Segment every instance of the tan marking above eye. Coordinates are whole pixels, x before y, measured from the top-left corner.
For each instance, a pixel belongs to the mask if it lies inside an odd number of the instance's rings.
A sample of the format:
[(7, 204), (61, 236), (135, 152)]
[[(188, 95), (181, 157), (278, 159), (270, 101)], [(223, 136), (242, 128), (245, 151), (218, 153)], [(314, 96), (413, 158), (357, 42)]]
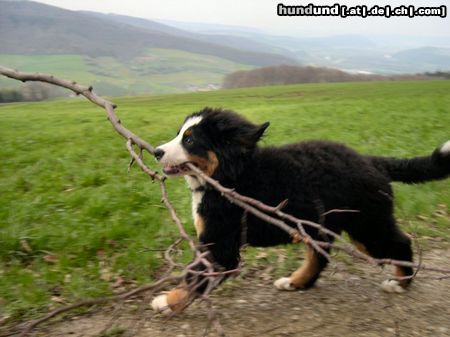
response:
[(193, 130), (192, 132), (192, 128), (189, 128), (184, 132), (183, 137), (190, 136), (192, 136)]

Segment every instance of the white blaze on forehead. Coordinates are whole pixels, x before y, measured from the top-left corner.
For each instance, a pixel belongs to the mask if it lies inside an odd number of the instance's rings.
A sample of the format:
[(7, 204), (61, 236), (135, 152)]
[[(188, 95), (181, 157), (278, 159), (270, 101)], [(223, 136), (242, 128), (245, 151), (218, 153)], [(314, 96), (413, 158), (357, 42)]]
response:
[(448, 141), (442, 145), (442, 146), (440, 150), (441, 153), (445, 154), (450, 153), (450, 140)]
[(200, 123), (203, 117), (199, 116), (195, 116), (188, 119), (183, 125), (178, 135), (174, 139), (167, 143), (159, 146), (165, 153), (160, 161), (162, 165), (168, 165), (173, 166), (181, 164), (188, 161), (187, 154), (182, 145), (182, 141), (185, 131), (191, 127)]
[(191, 127), (200, 123), (203, 118), (201, 117), (203, 116), (195, 116), (191, 117), (187, 120), (185, 122), (181, 128), (181, 129), (177, 137), (177, 138), (181, 136), (181, 139), (185, 131)]

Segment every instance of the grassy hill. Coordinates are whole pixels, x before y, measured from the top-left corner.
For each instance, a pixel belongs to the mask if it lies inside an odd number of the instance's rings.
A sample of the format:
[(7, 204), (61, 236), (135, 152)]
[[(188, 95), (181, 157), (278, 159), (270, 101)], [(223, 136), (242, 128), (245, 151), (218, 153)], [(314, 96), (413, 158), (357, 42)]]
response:
[[(220, 85), (224, 76), (229, 73), (239, 70), (250, 69), (251, 67), (214, 56), (192, 53), (174, 49), (149, 48), (140, 55), (129, 61), (120, 61), (112, 57), (91, 57), (83, 55), (10, 55), (0, 54), (0, 64), (10, 67), (32, 72), (36, 71), (50, 73), (63, 77), (73, 79), (81, 83), (91, 83), (99, 94), (113, 95), (138, 94), (145, 93), (165, 93), (187, 91), (194, 91), (198, 88), (204, 88), (210, 84)], [(0, 78), (0, 87), (11, 88), (18, 88), (22, 83), (4, 78)]]
[[(141, 283), (150, 281), (158, 272), (160, 252), (155, 251), (177, 237), (175, 228), (161, 204), (158, 187), (136, 168), (127, 173), (129, 158), (122, 139), (111, 129), (102, 110), (80, 98), (41, 103), (0, 105), (0, 155), (3, 159), (0, 169), (0, 318), (7, 314), (16, 318), (33, 316), (55, 305), (51, 297), (68, 302), (87, 296), (94, 296), (113, 292), (112, 285), (119, 276), (127, 281)], [(255, 122), (272, 121), (263, 144), (281, 144), (307, 139), (328, 139), (346, 143), (363, 153), (404, 157), (427, 154), (450, 137), (450, 81), (430, 81), (425, 82), (381, 82), (334, 84), (315, 84), (230, 90), (206, 93), (154, 96), (122, 97), (114, 100), (119, 106), (118, 113), (124, 124), (153, 144), (160, 144), (172, 138), (186, 114), (206, 106), (222, 106), (236, 110)], [(450, 218), (445, 214), (450, 204), (450, 185), (447, 181), (415, 186), (395, 185), (397, 217), (406, 231), (420, 235), (450, 238)], [(182, 179), (168, 180), (170, 198), (193, 234), (190, 212), (190, 196)], [(275, 265), (274, 273), (279, 274), (283, 266)], [(146, 156), (147, 163), (154, 165), (154, 160)]]

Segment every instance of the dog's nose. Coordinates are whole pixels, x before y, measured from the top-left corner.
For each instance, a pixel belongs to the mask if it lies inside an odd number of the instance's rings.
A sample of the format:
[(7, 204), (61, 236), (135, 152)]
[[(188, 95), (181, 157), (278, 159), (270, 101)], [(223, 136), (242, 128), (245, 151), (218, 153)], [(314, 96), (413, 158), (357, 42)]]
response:
[(161, 160), (161, 159), (165, 153), (164, 150), (160, 149), (161, 148), (156, 148), (154, 152), (154, 155), (155, 157), (158, 161)]

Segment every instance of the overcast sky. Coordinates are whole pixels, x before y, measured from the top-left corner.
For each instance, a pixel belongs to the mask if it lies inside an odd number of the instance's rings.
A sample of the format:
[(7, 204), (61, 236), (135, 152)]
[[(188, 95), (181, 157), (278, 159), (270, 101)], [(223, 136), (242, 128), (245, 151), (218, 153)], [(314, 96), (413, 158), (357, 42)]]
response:
[[(450, 19), (448, 13), (446, 18), (435, 17), (425, 18), (354, 18), (278, 17), (276, 13), (277, 4), (281, 2), (287, 5), (306, 5), (311, 2), (317, 5), (333, 5), (337, 0), (330, 1), (274, 0), (38, 0), (40, 2), (74, 10), (89, 10), (107, 13), (114, 13), (153, 19), (173, 20), (180, 21), (228, 24), (258, 28), (272, 34), (309, 35), (359, 34), (368, 35), (383, 35), (388, 34), (425, 36), (429, 35), (442, 36), (450, 36)], [(381, 5), (388, 4), (392, 6), (399, 5), (431, 6), (450, 5), (450, 0), (427, 0), (397, 0), (385, 1), (341, 0), (340, 5)]]

